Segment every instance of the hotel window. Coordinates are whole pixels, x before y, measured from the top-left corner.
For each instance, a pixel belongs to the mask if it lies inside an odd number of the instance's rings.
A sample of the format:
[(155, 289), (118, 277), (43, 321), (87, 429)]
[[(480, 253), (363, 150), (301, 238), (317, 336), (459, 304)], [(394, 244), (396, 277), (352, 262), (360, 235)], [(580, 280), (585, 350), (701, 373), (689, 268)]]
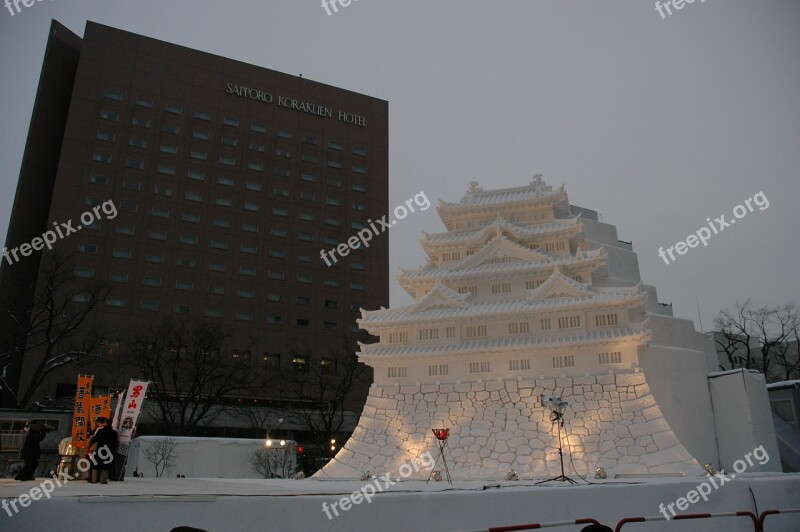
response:
[(298, 283), (305, 284), (312, 284), (312, 278), (310, 275), (304, 274), (297, 274), (296, 276), (296, 280)]
[(232, 146), (234, 147), (238, 146), (238, 139), (234, 137), (230, 137), (223, 135), (221, 138), (220, 143), (223, 145)]
[(107, 176), (97, 175), (92, 175), (89, 177), (89, 181), (95, 184), (102, 185), (107, 185), (108, 183), (108, 178)]
[(407, 378), (407, 367), (387, 367), (387, 378)]
[(581, 326), (581, 321), (580, 316), (571, 316), (567, 317), (558, 317), (558, 328), (561, 329), (573, 328), (577, 328)]
[(164, 153), (174, 154), (178, 154), (178, 149), (177, 145), (163, 144), (160, 147), (160, 151)]
[(134, 213), (138, 212), (138, 205), (134, 202), (126, 201), (122, 201), (120, 204), (119, 211), (124, 212)]
[(429, 365), (428, 369), (429, 371), (429, 376), (444, 376), (448, 375), (449, 371), (449, 366), (446, 364), (436, 364), (432, 365)]
[(166, 164), (158, 164), (157, 169), (158, 172), (167, 175), (174, 175), (176, 170), (174, 166)]
[(179, 238), (179, 240), (181, 244), (193, 245), (198, 245), (199, 241), (198, 237), (195, 235), (189, 235), (181, 234)]
[(317, 161), (317, 157), (311, 154), (305, 153), (303, 153), (302, 157), (302, 161), (307, 163), (311, 163), (315, 164)]
[(193, 291), (194, 287), (193, 282), (189, 281), (176, 281), (175, 288), (179, 290), (188, 291)]
[(455, 338), (456, 336), (455, 332), (456, 330), (454, 326), (448, 326), (450, 327), (446, 327), (446, 338), (451, 339)]
[(116, 283), (127, 283), (128, 281), (128, 274), (126, 273), (110, 272), (112, 273), (108, 274), (108, 278), (112, 281)]
[(237, 320), (242, 321), (253, 321), (253, 314), (249, 312), (237, 312), (236, 317)]
[(207, 308), (206, 307), (204, 314), (206, 317), (215, 318), (222, 318), (223, 314), (222, 313), (219, 309)]
[(327, 180), (327, 185), (332, 186), (339, 188), (341, 188), (342, 184), (342, 182), (340, 178), (333, 177), (329, 177)]
[(573, 355), (568, 355), (566, 356), (560, 356), (552, 357), (553, 368), (558, 368), (575, 367), (575, 360)]
[(366, 209), (365, 202), (355, 201), (351, 203), (351, 206), (354, 210), (363, 212)]
[(341, 206), (341, 201), (339, 198), (331, 197), (327, 197), (326, 200), (326, 204), (332, 206)]
[(330, 168), (340, 169), (342, 168), (342, 164), (340, 161), (328, 160), (327, 165)]
[(198, 111), (196, 111), (194, 115), (195, 118), (201, 120), (206, 121), (210, 121), (211, 117), (210, 113)]
[(153, 206), (151, 210), (151, 215), (155, 217), (162, 218), (169, 218), (169, 209), (165, 207)]
[(509, 360), (509, 371), (526, 370), (530, 370), (531, 366), (530, 359), (523, 359), (519, 360)]
[(622, 362), (621, 353), (619, 350), (614, 352), (602, 352), (598, 354), (598, 360), (599, 364), (603, 365), (614, 364), (619, 364)]
[(182, 219), (187, 222), (194, 223), (199, 223), (200, 221), (200, 215), (196, 213), (188, 213), (188, 212), (183, 214)]
[(287, 231), (285, 228), (277, 227), (271, 227), (270, 232), (271, 236), (282, 237), (286, 237), (287, 235)]
[(112, 156), (113, 155), (96, 152), (94, 152), (92, 158), (93, 160), (97, 162), (101, 162), (109, 164), (111, 163), (113, 158)]
[(250, 254), (257, 254), (257, 246), (255, 245), (251, 245), (241, 244), (240, 247), (240, 251), (241, 253)]
[(486, 373), (491, 371), (490, 366), (490, 361), (485, 361), (483, 362), (470, 362), (469, 367), (470, 373)]
[(204, 151), (196, 150), (191, 150), (190, 154), (190, 158), (197, 160), (207, 161), (208, 157), (208, 153)]
[(183, 114), (183, 109), (181, 106), (171, 105), (167, 105), (166, 108), (166, 112), (174, 114), (181, 115)]
[(318, 145), (318, 138), (314, 136), (306, 135), (303, 139), (303, 143), (313, 145)]
[(282, 317), (278, 315), (268, 315), (267, 318), (267, 323), (269, 324), (273, 324), (277, 325), (282, 324)]
[(262, 143), (254, 142), (250, 142), (249, 145), (249, 150), (259, 152), (264, 152), (265, 150), (265, 145)]
[(268, 293), (267, 296), (267, 300), (271, 302), (282, 302), (283, 298), (282, 294), (272, 293)]
[(408, 331), (401, 331), (399, 332), (392, 332), (388, 333), (388, 343), (393, 344), (404, 343), (408, 343)]
[(159, 307), (158, 301), (152, 300), (142, 300), (140, 303), (140, 309), (148, 311), (158, 311)]
[(359, 221), (355, 221), (351, 222), (351, 228), (358, 230), (364, 229), (366, 227), (364, 223)]
[(500, 283), (492, 285), (492, 294), (503, 294), (511, 292), (511, 287), (510, 283)]
[(76, 277), (90, 279), (94, 277), (94, 269), (86, 267), (76, 266), (73, 272)]
[(135, 105), (138, 106), (146, 108), (153, 108), (154, 106), (154, 101), (149, 99), (141, 98), (137, 98), (136, 101)]
[(133, 236), (135, 232), (135, 228), (133, 226), (121, 225), (117, 225), (115, 228), (115, 233), (117, 234), (129, 236)]
[(320, 362), (321, 375), (337, 375), (337, 360), (330, 358), (322, 358)]
[(360, 291), (364, 291), (365, 287), (364, 287), (363, 283), (353, 281), (353, 282), (350, 283), (350, 288), (351, 290)]
[(145, 276), (143, 279), (143, 285), (151, 287), (160, 287), (162, 286), (162, 282), (160, 277), (150, 276)]
[(131, 250), (126, 248), (113, 248), (112, 252), (112, 256), (116, 258), (126, 259), (130, 259), (132, 255)]
[(228, 250), (229, 246), (228, 242), (223, 240), (211, 239), (210, 246), (212, 249), (227, 250)]
[(270, 257), (277, 258), (285, 258), (286, 256), (285, 250), (280, 248), (270, 248), (269, 255)]
[(113, 132), (98, 131), (96, 136), (97, 140), (114, 142), (116, 137), (116, 136)]
[(205, 173), (199, 171), (193, 170), (188, 170), (187, 175), (188, 178), (194, 180), (201, 181), (205, 180)]
[(129, 160), (125, 161), (125, 165), (129, 168), (133, 168), (135, 170), (144, 170), (144, 163), (145, 162), (140, 159), (127, 159)]
[(362, 156), (366, 156), (366, 150), (363, 148), (359, 148), (355, 147), (357, 148), (353, 148), (352, 153), (355, 155)]
[(311, 303), (311, 299), (310, 297), (302, 296), (296, 296), (295, 300), (295, 304), (300, 305), (310, 305)]
[(518, 334), (526, 334), (530, 332), (529, 322), (516, 322), (514, 323), (509, 323), (508, 326), (509, 334), (515, 335)]
[(268, 277), (269, 279), (278, 280), (284, 280), (285, 278), (285, 273), (282, 271), (276, 271), (270, 270), (268, 273)]
[(146, 149), (148, 145), (148, 141), (146, 139), (142, 139), (134, 137), (131, 137), (129, 141), (129, 145), (138, 148)]
[(266, 126), (262, 124), (256, 123), (251, 123), (250, 128), (251, 131), (259, 133), (266, 133)]
[(238, 127), (239, 125), (239, 120), (234, 118), (226, 117), (225, 117), (223, 121), (224, 125), (234, 127)]
[(324, 303), (324, 307), (330, 309), (337, 309), (338, 307), (338, 302), (334, 300), (325, 299)]
[(174, 124), (168, 124), (164, 124), (163, 128), (163, 131), (172, 134), (180, 134), (181, 129), (180, 125)]
[(162, 264), (166, 263), (165, 262), (165, 255), (161, 254), (156, 254), (150, 253), (152, 254), (146, 254), (145, 257), (145, 261), (149, 263)]
[(208, 292), (214, 295), (225, 295), (225, 286), (221, 285), (209, 285)]
[(248, 170), (260, 172), (263, 171), (263, 164), (258, 162), (252, 162), (252, 161), (247, 163), (247, 166)]
[(254, 212), (259, 212), (260, 210), (260, 205), (257, 203), (249, 202), (245, 202), (244, 205), (244, 210)]
[(297, 258), (298, 262), (304, 262), (309, 263), (313, 262), (312, 254), (308, 253), (299, 253)]
[(466, 326), (466, 337), (470, 338), (487, 337), (487, 325), (475, 325), (473, 326)]
[(228, 166), (235, 166), (235, 158), (233, 157), (228, 156), (224, 155), (220, 155), (219, 158), (219, 163)]
[(227, 268), (225, 264), (221, 263), (209, 263), (209, 270), (215, 272), (223, 273), (227, 271)]
[(160, 196), (172, 197), (172, 189), (169, 187), (162, 185), (155, 185), (154, 188), (154, 194)]
[(307, 173), (303, 172), (305, 173), (301, 173), (301, 179), (302, 181), (311, 182), (315, 182), (317, 181), (317, 177), (315, 175)]
[(292, 138), (292, 134), (289, 132), (281, 130), (277, 131), (277, 137), (289, 140), (293, 139)]
[(315, 193), (313, 192), (303, 191), (305, 192), (301, 192), (300, 196), (301, 200), (305, 201), (314, 202), (315, 200)]
[(258, 224), (248, 223), (243, 223), (242, 228), (243, 231), (246, 232), (255, 233), (259, 232), (259, 226)]
[(341, 223), (339, 218), (333, 217), (326, 217), (326, 224), (334, 226), (340, 226)]
[(103, 119), (111, 121), (118, 121), (119, 119), (119, 115), (118, 113), (113, 111), (101, 110), (100, 113), (100, 118)]
[(221, 197), (217, 197), (215, 200), (215, 205), (219, 206), (228, 207), (232, 207), (233, 201), (232, 203), (232, 199), (228, 198)]
[(544, 279), (539, 279), (541, 280), (530, 280), (526, 281), (526, 290), (532, 290), (537, 288), (542, 285), (545, 281)]
[(305, 318), (297, 318), (296, 321), (296, 326), (301, 327), (309, 327), (310, 325), (310, 320)]
[(175, 304), (173, 307), (173, 312), (177, 314), (190, 314), (191, 312), (191, 305), (179, 304)]
[(288, 210), (284, 208), (273, 207), (272, 212), (273, 215), (277, 216), (284, 217), (288, 216)]
[(275, 155), (279, 157), (290, 158), (291, 156), (291, 151), (287, 149), (281, 147), (277, 147), (275, 153)]
[(108, 306), (117, 307), (126, 307), (126, 301), (125, 297), (117, 296), (111, 296), (106, 299), (104, 303)]
[(549, 318), (542, 318), (540, 321), (540, 326), (541, 330), (549, 330), (551, 329), (551, 325), (550, 320)]
[(162, 230), (150, 230), (148, 233), (148, 237), (151, 239), (157, 240), (164, 241), (167, 239), (167, 232)]
[(596, 322), (596, 327), (612, 326), (618, 324), (618, 317), (616, 313), (612, 313), (610, 314), (603, 314), (595, 316)]
[(457, 290), (459, 294), (472, 294), (473, 296), (477, 294), (477, 286), (472, 285), (474, 286), (458, 286)]
[(309, 370), (309, 356), (292, 355), (292, 367), (293, 371), (298, 372), (305, 372)]
[(340, 151), (342, 150), (342, 146), (340, 143), (332, 142), (332, 141), (328, 143), (328, 148), (331, 149), (338, 151)]
[(323, 286), (335, 288), (339, 286), (339, 283), (338, 279), (334, 278), (325, 278), (323, 282)]
[(314, 221), (315, 217), (313, 213), (302, 212), (300, 213), (299, 214), (299, 219), (305, 221)]
[(285, 168), (277, 167), (274, 168), (274, 173), (276, 176), (283, 177), (290, 177), (290, 170)]
[(133, 117), (131, 122), (133, 126), (145, 128), (150, 128), (150, 120), (145, 118), (139, 117)]
[(352, 190), (358, 192), (362, 192), (362, 193), (366, 192), (366, 186), (362, 184), (353, 184), (352, 186)]
[(352, 170), (354, 173), (361, 174), (366, 174), (366, 168), (362, 166), (360, 166), (354, 165), (353, 167), (352, 165)]
[(359, 271), (364, 271), (365, 267), (364, 263), (355, 261), (351, 263), (351, 269)]
[(273, 194), (285, 197), (287, 197), (291, 194), (289, 188), (283, 186), (275, 185), (273, 188)]
[(338, 330), (338, 324), (335, 322), (325, 321), (323, 324), (323, 329), (327, 330), (334, 331)]
[(437, 340), (439, 337), (439, 328), (425, 328), (418, 330), (418, 340)]
[(261, 192), (262, 190), (262, 186), (260, 183), (254, 182), (247, 182), (245, 185), (245, 189), (248, 190), (252, 191)]
[(194, 268), (196, 265), (196, 259), (192, 258), (184, 257), (179, 257), (177, 263), (179, 267), (183, 267)]

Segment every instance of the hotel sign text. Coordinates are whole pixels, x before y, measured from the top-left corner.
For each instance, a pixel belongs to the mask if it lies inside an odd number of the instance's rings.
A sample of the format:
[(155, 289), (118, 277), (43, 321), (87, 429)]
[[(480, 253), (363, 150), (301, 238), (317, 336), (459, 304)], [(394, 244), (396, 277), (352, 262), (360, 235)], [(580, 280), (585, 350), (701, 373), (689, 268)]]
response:
[[(332, 108), (322, 105), (278, 95), (277, 100), (278, 106), (322, 117), (333, 118), (334, 113)], [(236, 95), (240, 97), (265, 103), (272, 104), (275, 100), (272, 94), (268, 92), (230, 83), (227, 84), (226, 94)], [(337, 117), (339, 121), (367, 128), (365, 116), (339, 111)]]

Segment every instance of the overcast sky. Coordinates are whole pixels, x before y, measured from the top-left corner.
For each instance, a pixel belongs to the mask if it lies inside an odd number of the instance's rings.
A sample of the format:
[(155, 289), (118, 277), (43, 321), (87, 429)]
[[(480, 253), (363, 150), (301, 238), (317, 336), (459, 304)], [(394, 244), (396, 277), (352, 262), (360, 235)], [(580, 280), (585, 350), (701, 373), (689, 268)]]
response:
[[(663, 19), (649, 0), (538, 1), (412, 0), (356, 0), (329, 17), (318, 0), (135, 0), (41, 0), (13, 16), (4, 8), (0, 15), (0, 235), (6, 234), (50, 22), (54, 18), (81, 36), (88, 20), (382, 98), (390, 102), (390, 205), (398, 205), (421, 190), (431, 199), (459, 200), (473, 179), (487, 189), (523, 185), (540, 172), (551, 186), (566, 185), (571, 203), (600, 211), (604, 221), (616, 225), (621, 239), (633, 241), (644, 282), (657, 286), (661, 302), (673, 302), (676, 315), (698, 321), (695, 295), (699, 297), (705, 331), (719, 310), (751, 296), (758, 304), (800, 303), (798, 230), (800, 225), (800, 3), (796, 0), (699, 0)], [(394, 280), (399, 266), (414, 267), (425, 261), (418, 242), (420, 231), (436, 232), (444, 230), (433, 208), (409, 217), (391, 229), (390, 275)], [(751, 213), (667, 266), (657, 254), (659, 246), (670, 247), (723, 213), (729, 221), (734, 207), (762, 190), (770, 207)], [(407, 304), (409, 297), (392, 280), (391, 303)]]

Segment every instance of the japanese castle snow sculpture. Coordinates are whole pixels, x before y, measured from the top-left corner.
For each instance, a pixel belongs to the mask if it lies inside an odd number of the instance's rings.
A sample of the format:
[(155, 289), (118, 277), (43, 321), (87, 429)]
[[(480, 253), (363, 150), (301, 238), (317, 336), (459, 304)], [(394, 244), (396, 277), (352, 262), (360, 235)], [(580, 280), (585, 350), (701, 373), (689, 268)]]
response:
[[(374, 369), (374, 381), (357, 428), (338, 454), (317, 476), (358, 479), (363, 473), (396, 473), (424, 452), (438, 453), (432, 428), (451, 428), (446, 452), (451, 475), (456, 479), (502, 479), (512, 468), (522, 477), (543, 477), (560, 474), (557, 433), (541, 395), (557, 396), (568, 402), (562, 439), (565, 457), (584, 476), (600, 465), (611, 474), (703, 473), (703, 463), (725, 467), (761, 443), (777, 457), (774, 434), (754, 417), (769, 414), (763, 380), (749, 375), (735, 377), (754, 379), (764, 392), (751, 397), (737, 384), (731, 384), (713, 405), (709, 371), (716, 369), (712, 344), (687, 321), (672, 316), (672, 307), (658, 303), (655, 288), (641, 283), (637, 258), (629, 243), (618, 241), (615, 227), (598, 221), (596, 212), (570, 205), (564, 187), (554, 190), (537, 175), (528, 186), (486, 191), (473, 182), (459, 203), (440, 202), (437, 210), (447, 232), (423, 235), (422, 245), (429, 258), (424, 267), (401, 271), (397, 281), (416, 301), (404, 307), (361, 312), (360, 326), (381, 339), (377, 343), (360, 345), (359, 359)], [(738, 416), (737, 428), (723, 427), (730, 442), (724, 449), (716, 440), (717, 425)], [(742, 395), (735, 405), (727, 406), (729, 393)], [(428, 471), (417, 468), (416, 477), (427, 478)]]

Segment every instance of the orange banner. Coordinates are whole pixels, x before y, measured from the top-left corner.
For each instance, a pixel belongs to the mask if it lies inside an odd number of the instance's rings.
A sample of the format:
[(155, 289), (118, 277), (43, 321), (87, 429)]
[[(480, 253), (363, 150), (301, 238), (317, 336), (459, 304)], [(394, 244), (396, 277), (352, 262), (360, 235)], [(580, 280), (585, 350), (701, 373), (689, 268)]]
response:
[(93, 377), (86, 375), (79, 375), (78, 377), (73, 416), (71, 436), (72, 438), (72, 446), (75, 448), (82, 448), (87, 445), (89, 436), (89, 428), (91, 405), (91, 396)]
[(97, 426), (96, 419), (99, 417), (104, 417), (110, 421), (111, 412), (112, 396), (109, 394), (106, 395), (91, 397), (91, 426), (93, 430)]

